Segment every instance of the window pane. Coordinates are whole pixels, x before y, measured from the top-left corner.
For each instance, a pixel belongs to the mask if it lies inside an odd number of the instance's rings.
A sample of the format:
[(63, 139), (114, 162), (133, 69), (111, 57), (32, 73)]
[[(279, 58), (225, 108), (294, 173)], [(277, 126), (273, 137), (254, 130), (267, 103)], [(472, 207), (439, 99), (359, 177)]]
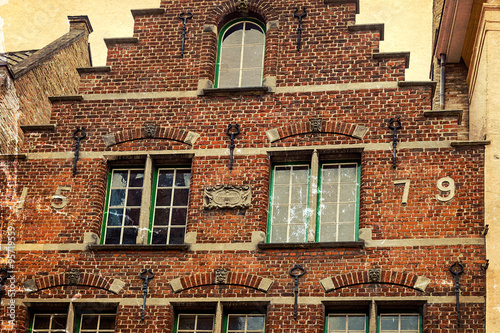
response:
[(408, 331), (418, 330), (418, 316), (416, 315), (401, 315), (401, 330), (410, 330)]
[(186, 223), (187, 208), (173, 208), (172, 211), (172, 219), (171, 224), (174, 225), (185, 225)]
[(177, 170), (176, 173), (175, 182), (175, 186), (178, 187), (189, 187), (190, 185), (190, 177), (191, 175), (190, 170)]
[(169, 225), (170, 211), (170, 209), (168, 208), (156, 208), (158, 209), (155, 209), (154, 226), (164, 226)]
[(273, 204), (288, 204), (290, 199), (290, 190), (289, 186), (276, 186), (274, 189), (274, 193)]
[(245, 44), (264, 44), (265, 42), (265, 36), (263, 31), (260, 26), (254, 23), (248, 22), (247, 22), (245, 26)]
[(289, 184), (290, 182), (291, 167), (287, 166), (281, 166), (275, 168), (274, 179), (274, 183), (277, 184)]
[(287, 229), (286, 225), (273, 225), (271, 228), (271, 242), (276, 243), (283, 243), (287, 241)]
[(135, 208), (133, 209), (127, 209), (125, 218), (124, 225), (129, 226), (139, 226), (140, 210), (139, 208)]
[(101, 315), (100, 322), (100, 329), (112, 330), (115, 328), (115, 324), (116, 316), (114, 315)]
[(129, 189), (127, 199), (127, 206), (139, 206), (141, 205), (141, 201), (142, 189)]
[(117, 209), (109, 209), (108, 216), (108, 226), (120, 226), (122, 225), (123, 217), (123, 209), (121, 208)]
[(167, 242), (167, 240), (168, 228), (153, 228), (152, 243), (153, 244), (166, 244)]
[(348, 318), (348, 330), (351, 331), (364, 331), (365, 329), (366, 321), (366, 317), (363, 315), (349, 315)]
[(292, 191), (291, 202), (294, 203), (303, 204), (307, 204), (308, 196), (308, 185), (306, 184), (304, 185), (296, 185), (292, 186)]
[(172, 187), (173, 184), (174, 170), (162, 170), (159, 172), (158, 183), (158, 187)]
[(98, 324), (99, 316), (97, 315), (82, 315), (82, 329), (96, 329), (98, 328)]
[(67, 316), (65, 315), (54, 315), (52, 318), (52, 322), (51, 327), (53, 330), (56, 329), (65, 329), (66, 327)]
[(308, 184), (309, 168), (308, 166), (295, 166), (293, 167), (292, 178), (292, 183), (297, 184)]
[(239, 73), (241, 65), (241, 58), (242, 48), (239, 44), (238, 46), (224, 47), (221, 51), (220, 62), (220, 66), (221, 70), (236, 69)]
[(51, 319), (49, 318), (52, 316), (48, 315), (35, 315), (34, 317), (34, 321), (33, 325), (34, 329), (49, 329), (50, 327), (50, 323)]
[(106, 244), (120, 244), (120, 240), (121, 230), (120, 228), (108, 228), (106, 232), (106, 236), (105, 241)]
[(341, 182), (351, 182), (356, 183), (357, 181), (357, 165), (355, 164), (349, 164), (347, 165), (342, 165), (341, 168), (341, 174), (340, 176)]
[(186, 206), (188, 205), (189, 189), (185, 188), (187, 189), (176, 189), (174, 193), (174, 198), (173, 205), (176, 206)]
[(246, 320), (245, 316), (230, 315), (229, 317), (228, 324), (228, 328), (229, 330), (233, 330), (244, 331), (245, 329), (245, 324)]
[(116, 188), (124, 188), (127, 186), (128, 174), (128, 170), (124, 170), (122, 171), (114, 171), (113, 170), (111, 187)]
[(340, 204), (339, 207), (339, 222), (343, 222), (354, 221), (355, 219), (355, 212), (356, 204), (354, 203), (351, 203), (347, 204)]
[(258, 69), (259, 74), (260, 72), (260, 68), (262, 68), (262, 63), (264, 52), (263, 46), (255, 45), (245, 45), (243, 48), (243, 68), (252, 69)]
[(332, 242), (337, 241), (337, 225), (335, 224), (322, 224), (320, 227), (320, 237), (319, 241), (322, 242)]
[(381, 320), (380, 322), (382, 331), (387, 330), (395, 330), (397, 333), (398, 329), (398, 316), (390, 315), (383, 315), (385, 316), (381, 316)]
[(273, 207), (272, 216), (272, 220), (275, 225), (277, 224), (281, 224), (288, 223), (288, 206), (275, 206), (277, 207)]
[(265, 320), (264, 316), (250, 316), (248, 317), (247, 330), (264, 330)]
[(235, 44), (240, 44), (242, 43), (243, 31), (243, 23), (238, 23), (227, 29), (225, 33), (224, 32), (223, 43), (224, 45)]
[(321, 186), (321, 194), (322, 202), (337, 202), (338, 200), (338, 185), (336, 184), (324, 184), (324, 182)]
[(158, 189), (157, 193), (156, 202), (156, 206), (170, 206), (171, 204), (171, 195), (172, 191), (169, 187), (169, 189)]
[(345, 315), (330, 315), (328, 321), (329, 319), (329, 323), (328, 327), (329, 331), (336, 331), (345, 332), (347, 320)]
[(184, 244), (185, 228), (181, 227), (182, 228), (176, 227), (172, 227), (170, 230), (169, 244)]
[(306, 239), (306, 235), (307, 229), (305, 225), (291, 225), (290, 228), (289, 238), (289, 242), (304, 242)]
[(348, 201), (353, 202), (357, 201), (356, 200), (356, 196), (357, 188), (355, 184), (340, 184), (340, 192), (339, 196), (341, 201), (344, 202)]
[(125, 228), (123, 229), (123, 233), (122, 244), (135, 244), (136, 242), (137, 235), (138, 231), (138, 229), (134, 227), (130, 228)]
[(112, 206), (123, 206), (125, 202), (125, 200), (126, 190), (112, 190), (111, 192), (111, 196), (109, 205)]
[(143, 186), (144, 176), (144, 172), (141, 170), (131, 170), (130, 175), (130, 182), (129, 187), (141, 187)]
[(243, 87), (257, 87), (262, 85), (262, 72), (260, 68), (256, 70), (243, 70), (241, 73), (241, 82), (240, 86)]
[(336, 204), (321, 204), (320, 207), (320, 215), (322, 224), (324, 223), (328, 223), (337, 222), (337, 209), (338, 205)]
[(195, 326), (195, 322), (196, 316), (194, 315), (179, 315), (178, 328), (180, 330), (194, 330)]
[(214, 318), (212, 315), (206, 316), (199, 315), (198, 317), (197, 326), (197, 330), (211, 331), (213, 330)]
[(355, 238), (355, 224), (353, 223), (339, 223), (338, 228), (338, 241), (347, 241), (354, 240)]
[(238, 70), (228, 70), (222, 71), (221, 69), (219, 79), (219, 87), (222, 88), (235, 87), (239, 87), (239, 81), (240, 71)]

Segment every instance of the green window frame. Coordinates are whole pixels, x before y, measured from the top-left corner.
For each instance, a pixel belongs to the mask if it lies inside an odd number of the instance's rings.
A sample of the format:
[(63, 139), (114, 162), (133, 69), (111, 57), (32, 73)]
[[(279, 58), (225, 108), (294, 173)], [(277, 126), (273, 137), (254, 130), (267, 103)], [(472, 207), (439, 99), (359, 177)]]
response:
[(326, 161), (319, 163), (277, 163), (272, 166), (270, 192), (267, 243), (326, 242), (358, 241), (359, 217), (360, 185), (360, 163), (356, 161)]
[(331, 313), (326, 316), (325, 321), (325, 333), (368, 333), (368, 316), (363, 313)]
[(215, 88), (221, 88), (244, 87), (261, 86), (263, 74), (266, 33), (265, 27), (260, 21), (250, 18), (240, 18), (232, 21), (225, 25), (221, 31), (219, 36), (215, 80)]
[(422, 333), (422, 327), (423, 323), (422, 316), (418, 313), (383, 313), (378, 315), (377, 320), (377, 333)]
[(191, 172), (190, 167), (180, 166), (171, 167), (159, 166), (154, 169), (146, 167), (111, 168), (108, 177), (108, 183), (101, 235), (101, 244), (135, 244), (143, 238), (145, 244), (183, 244), (186, 230), (189, 199)]

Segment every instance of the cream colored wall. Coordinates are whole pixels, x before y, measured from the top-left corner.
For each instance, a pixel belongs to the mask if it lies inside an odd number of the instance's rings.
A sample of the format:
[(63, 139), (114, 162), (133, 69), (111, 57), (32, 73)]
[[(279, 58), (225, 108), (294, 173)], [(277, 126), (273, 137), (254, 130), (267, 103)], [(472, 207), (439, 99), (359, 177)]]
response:
[[(94, 66), (105, 66), (106, 48), (102, 38), (123, 37), (131, 37), (133, 30), (133, 20), (129, 9), (159, 8), (160, 0), (143, 0), (139, 1), (125, 0), (0, 0), (0, 51), (15, 51), (41, 48), (68, 31), (67, 15), (88, 15), (94, 30), (90, 37), (91, 48)], [(432, 46), (432, 0), (360, 0), (360, 13), (357, 17), (357, 23), (385, 23), (385, 40), (381, 42), (381, 52), (392, 52), (411, 51), (410, 67), (407, 71), (407, 80), (417, 81), (428, 80), (430, 66)]]

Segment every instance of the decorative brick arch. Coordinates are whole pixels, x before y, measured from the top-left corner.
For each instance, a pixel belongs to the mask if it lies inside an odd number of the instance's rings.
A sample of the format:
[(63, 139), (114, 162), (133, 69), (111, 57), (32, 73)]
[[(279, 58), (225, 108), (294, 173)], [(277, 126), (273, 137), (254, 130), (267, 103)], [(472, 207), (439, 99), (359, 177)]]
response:
[(197, 133), (182, 129), (156, 126), (153, 133), (146, 134), (146, 127), (140, 128), (130, 129), (112, 133), (103, 136), (103, 140), (106, 146), (108, 147), (125, 142), (149, 138), (158, 139), (164, 139), (176, 141), (190, 145), (193, 145), (200, 135)]
[(370, 271), (361, 271), (348, 273), (327, 278), (320, 281), (320, 283), (326, 292), (328, 292), (350, 286), (364, 284), (386, 284), (397, 285), (414, 289), (424, 292), (431, 280), (423, 276), (419, 276), (411, 273), (391, 271), (384, 271), (378, 270), (377, 279), (370, 279)]
[(329, 121), (327, 122), (321, 122), (321, 128), (317, 131), (313, 131), (312, 125), (310, 121), (297, 123), (271, 129), (265, 132), (271, 143), (288, 137), (314, 132), (323, 133), (331, 133), (349, 136), (359, 139), (363, 139), (369, 128), (361, 125)]
[[(234, 12), (238, 12), (238, 8), (239, 0), (229, 0), (217, 6), (212, 7), (208, 12), (207, 18), (204, 24), (210, 24), (218, 26), (223, 20), (227, 16)], [(267, 0), (248, 0), (248, 10), (258, 14), (262, 16), (266, 23), (274, 20), (278, 20), (279, 16)]]
[(25, 291), (32, 293), (42, 290), (62, 286), (83, 286), (101, 289), (117, 294), (121, 292), (125, 284), (124, 282), (118, 279), (112, 279), (88, 273), (81, 273), (76, 283), (70, 282), (68, 273), (67, 272), (55, 275), (46, 276), (34, 279), (29, 279), (24, 282)]
[(273, 280), (255, 275), (244, 273), (229, 272), (224, 283), (218, 282), (215, 272), (209, 272), (205, 273), (202, 273), (176, 279), (169, 282), (174, 293), (176, 293), (189, 289), (206, 285), (237, 285), (255, 289), (265, 292), (269, 290), (273, 282)]

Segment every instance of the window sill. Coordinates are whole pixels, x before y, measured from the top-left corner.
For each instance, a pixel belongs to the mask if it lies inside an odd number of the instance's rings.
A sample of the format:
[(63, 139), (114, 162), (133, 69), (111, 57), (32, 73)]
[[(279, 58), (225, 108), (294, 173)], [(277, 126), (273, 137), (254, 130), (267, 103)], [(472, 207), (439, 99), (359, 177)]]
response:
[(186, 251), (189, 249), (189, 245), (185, 244), (177, 244), (173, 245), (167, 244), (153, 244), (149, 245), (127, 244), (107, 244), (109, 245), (103, 244), (90, 244), (86, 247), (92, 251), (169, 251), (171, 250)]
[(347, 241), (343, 242), (322, 242), (300, 243), (259, 243), (258, 248), (262, 250), (269, 249), (284, 249), (282, 248), (291, 249), (295, 248), (298, 249), (326, 248), (363, 248), (365, 243), (364, 241)]
[(268, 86), (260, 86), (256, 87), (248, 87), (226, 88), (211, 88), (203, 89), (201, 95), (206, 96), (215, 96), (248, 95), (263, 95), (270, 92)]

